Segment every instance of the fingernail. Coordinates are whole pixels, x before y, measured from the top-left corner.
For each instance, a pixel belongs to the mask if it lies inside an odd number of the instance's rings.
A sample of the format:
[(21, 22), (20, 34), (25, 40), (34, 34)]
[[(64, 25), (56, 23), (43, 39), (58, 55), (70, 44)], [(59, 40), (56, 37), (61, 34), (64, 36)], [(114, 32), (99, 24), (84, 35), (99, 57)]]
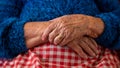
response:
[(52, 43), (52, 40), (50, 38), (49, 42)]
[(81, 56), (79, 57), (87, 59), (89, 57), (85, 56)]
[(81, 54), (78, 55), (82, 58), (86, 58), (85, 59), (89, 57), (85, 56), (81, 56)]
[(44, 40), (43, 36), (42, 39), (43, 40)]
[(86, 56), (82, 57), (85, 58), (89, 58)]
[(96, 57), (99, 53), (97, 50)]
[(58, 44), (55, 40), (54, 43), (56, 46)]
[(93, 54), (94, 58), (96, 55), (97, 54)]
[(93, 57), (97, 56), (95, 55), (97, 54), (93, 54)]
[(56, 41), (54, 44), (57, 45)]

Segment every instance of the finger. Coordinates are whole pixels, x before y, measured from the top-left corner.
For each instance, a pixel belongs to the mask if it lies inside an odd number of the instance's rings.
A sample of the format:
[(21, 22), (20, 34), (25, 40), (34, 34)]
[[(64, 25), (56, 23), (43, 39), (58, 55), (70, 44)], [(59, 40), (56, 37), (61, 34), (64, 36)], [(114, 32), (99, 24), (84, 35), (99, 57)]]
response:
[(96, 55), (98, 54), (97, 49), (97, 44), (93, 39), (89, 37), (85, 37), (83, 41), (87, 44), (88, 44), (88, 45)]
[(67, 44), (74, 39), (70, 38), (70, 34), (64, 33), (63, 34), (64, 38), (63, 39), (60, 44), (59, 42), (59, 45), (63, 46)]
[(63, 32), (61, 33), (54, 39), (54, 43), (55, 45), (59, 45), (59, 42), (60, 44), (63, 39), (64, 39), (64, 35)]
[(63, 46), (70, 42), (72, 40), (70, 39), (66, 39), (68, 38), (64, 37), (61, 42), (61, 43), (58, 44), (62, 46)]
[[(95, 57), (94, 56), (96, 55), (88, 45), (87, 43), (83, 41), (84, 40), (86, 39), (83, 39), (82, 42), (81, 40), (79, 44), (81, 48), (83, 48), (85, 52), (91, 56)], [(89, 44), (91, 44), (90, 42)]]
[(53, 30), (49, 35), (49, 42), (52, 43), (53, 43), (56, 36), (59, 35), (57, 29), (57, 28)]
[(47, 27), (45, 31), (43, 32), (42, 36), (42, 40), (47, 40), (48, 37), (50, 32), (54, 30), (55, 28), (55, 24), (51, 24), (51, 25)]
[(89, 42), (87, 43), (91, 42), (91, 44), (89, 44), (90, 48), (94, 51), (96, 55), (98, 54), (97, 47), (98, 46), (95, 40), (91, 38), (88, 38), (88, 41), (85, 42)]
[(90, 40), (94, 45), (97, 49), (98, 45), (94, 39), (93, 38), (89, 38), (87, 39), (91, 39)]
[(74, 51), (81, 57), (83, 58), (87, 58), (87, 55), (86, 54), (79, 45), (75, 42), (71, 42), (68, 44), (68, 48), (69, 47)]

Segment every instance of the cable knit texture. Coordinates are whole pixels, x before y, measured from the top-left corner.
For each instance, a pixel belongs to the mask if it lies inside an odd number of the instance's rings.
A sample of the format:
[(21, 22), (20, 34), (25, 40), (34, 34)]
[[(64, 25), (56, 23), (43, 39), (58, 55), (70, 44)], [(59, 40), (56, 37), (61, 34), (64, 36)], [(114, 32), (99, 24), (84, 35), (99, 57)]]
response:
[(70, 14), (83, 14), (99, 17), (105, 22), (105, 29), (102, 35), (98, 38), (96, 40), (98, 43), (106, 47), (113, 49), (120, 49), (120, 12), (120, 7), (119, 9), (120, 4), (119, 4), (118, 0), (0, 0), (0, 58), (12, 58), (16, 56), (20, 53), (27, 51), (24, 38), (24, 32), (23, 28), (25, 23), (29, 21), (47, 21), (60, 16)]

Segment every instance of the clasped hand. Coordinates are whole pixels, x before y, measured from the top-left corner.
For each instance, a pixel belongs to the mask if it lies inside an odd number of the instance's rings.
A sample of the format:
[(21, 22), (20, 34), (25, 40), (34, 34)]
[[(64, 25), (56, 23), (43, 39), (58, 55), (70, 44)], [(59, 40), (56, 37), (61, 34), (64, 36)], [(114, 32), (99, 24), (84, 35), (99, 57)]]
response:
[(93, 23), (99, 22), (98, 18), (95, 18), (90, 16), (78, 14), (73, 14), (75, 15), (67, 15), (60, 17), (54, 19), (50, 21), (51, 23), (43, 33), (42, 38), (44, 40), (49, 40), (50, 43), (55, 43), (53, 44), (62, 46), (66, 45), (71, 48), (77, 53), (78, 53), (79, 56), (83, 57), (87, 57), (87, 55), (94, 56), (97, 54), (96, 49), (97, 51), (97, 46), (96, 42), (91, 38), (95, 38), (98, 37), (99, 33), (100, 35), (100, 31), (95, 31), (95, 29), (92, 29), (91, 26), (92, 26), (96, 27), (97, 25)]

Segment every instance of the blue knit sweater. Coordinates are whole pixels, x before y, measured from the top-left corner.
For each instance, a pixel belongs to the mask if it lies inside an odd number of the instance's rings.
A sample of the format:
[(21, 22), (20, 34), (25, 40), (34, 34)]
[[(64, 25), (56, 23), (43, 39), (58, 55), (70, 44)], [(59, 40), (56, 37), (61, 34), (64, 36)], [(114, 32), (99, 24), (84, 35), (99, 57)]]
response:
[(103, 46), (112, 49), (120, 49), (120, 5), (118, 1), (119, 0), (0, 0), (0, 58), (12, 58), (18, 55), (19, 53), (27, 51), (26, 44), (25, 46), (24, 32), (23, 28), (25, 23), (29, 21), (45, 21), (50, 20), (57, 17), (64, 15), (71, 14), (84, 14), (93, 16), (101, 18), (104, 22), (105, 23), (105, 27), (104, 31), (102, 35), (96, 39), (97, 42)]

